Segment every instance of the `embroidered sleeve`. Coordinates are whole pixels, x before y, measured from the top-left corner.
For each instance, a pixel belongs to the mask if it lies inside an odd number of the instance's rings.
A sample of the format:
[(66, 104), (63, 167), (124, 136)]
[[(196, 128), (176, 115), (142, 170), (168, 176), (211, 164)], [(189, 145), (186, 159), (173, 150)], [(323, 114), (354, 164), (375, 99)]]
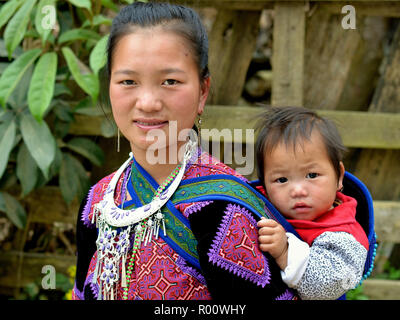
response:
[(309, 257), (307, 266), (303, 275), (295, 288), (303, 300), (322, 300), (337, 299), (349, 290), (354, 288), (358, 284), (361, 279), (367, 254), (367, 250), (350, 234), (343, 232), (325, 232), (315, 239), (310, 249)]
[(258, 245), (258, 232), (256, 219), (251, 212), (241, 206), (223, 201), (215, 201), (189, 217), (193, 233), (196, 237), (198, 244), (198, 253), (202, 272), (213, 299), (236, 299), (240, 298), (247, 299), (295, 299), (295, 293), (282, 281), (279, 268), (272, 257), (261, 252)]

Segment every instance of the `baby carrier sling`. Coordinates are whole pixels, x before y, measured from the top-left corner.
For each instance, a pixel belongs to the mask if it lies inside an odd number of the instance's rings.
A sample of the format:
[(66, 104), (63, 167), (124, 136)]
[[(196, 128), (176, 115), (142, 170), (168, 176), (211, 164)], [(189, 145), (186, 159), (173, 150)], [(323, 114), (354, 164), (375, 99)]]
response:
[[(190, 264), (200, 270), (200, 265), (197, 254), (197, 242), (190, 229), (189, 222), (176, 207), (179, 204), (205, 201), (220, 200), (231, 202), (239, 205), (250, 211), (258, 218), (264, 217), (276, 220), (289, 232), (300, 238), (297, 232), (257, 188), (259, 184), (258, 180), (247, 183), (237, 177), (227, 174), (215, 174), (217, 175), (202, 176), (183, 180), (173, 196), (161, 210), (166, 218), (166, 236), (161, 231), (159, 236)], [(345, 194), (356, 199), (358, 203), (357, 207), (356, 218), (365, 231), (369, 242), (369, 248), (364, 270), (363, 279), (367, 278), (371, 273), (376, 252), (376, 235), (374, 231), (374, 221), (372, 197), (364, 184), (352, 174), (345, 172), (343, 184)], [(146, 201), (146, 197), (152, 195), (158, 184), (145, 172), (139, 169), (134, 179), (140, 182), (140, 190), (133, 190), (131, 186), (127, 186), (133, 197), (132, 202), (142, 206)]]
[[(361, 180), (360, 180), (352, 174), (346, 171), (343, 180), (343, 193), (348, 196), (355, 198), (357, 200), (356, 217), (357, 222), (361, 225), (367, 236), (369, 244), (369, 248), (367, 253), (367, 257), (364, 268), (363, 276), (360, 283), (371, 275), (373, 269), (377, 248), (376, 235), (374, 227), (374, 216), (373, 201), (370, 193), (368, 189)], [(263, 194), (258, 195), (264, 200), (267, 208), (275, 216), (279, 216), (282, 220), (284, 218), (265, 197)], [(255, 188), (259, 187), (259, 181), (256, 180), (249, 183)], [(291, 232), (293, 230), (292, 226), (284, 225), (286, 231)], [(294, 233), (300, 240), (302, 238), (296, 233)], [(344, 295), (338, 299), (345, 299), (345, 295)]]

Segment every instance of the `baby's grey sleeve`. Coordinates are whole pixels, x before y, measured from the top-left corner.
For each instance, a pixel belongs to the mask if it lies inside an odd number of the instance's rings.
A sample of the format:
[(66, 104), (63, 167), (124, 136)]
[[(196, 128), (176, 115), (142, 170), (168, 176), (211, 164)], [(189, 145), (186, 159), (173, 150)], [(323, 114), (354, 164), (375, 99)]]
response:
[(316, 238), (310, 248), (310, 253), (307, 266), (303, 275), (295, 287), (302, 299), (307, 300), (326, 300), (337, 299), (349, 290), (354, 288), (361, 280), (367, 255), (367, 251), (351, 234), (344, 232), (325, 232)]

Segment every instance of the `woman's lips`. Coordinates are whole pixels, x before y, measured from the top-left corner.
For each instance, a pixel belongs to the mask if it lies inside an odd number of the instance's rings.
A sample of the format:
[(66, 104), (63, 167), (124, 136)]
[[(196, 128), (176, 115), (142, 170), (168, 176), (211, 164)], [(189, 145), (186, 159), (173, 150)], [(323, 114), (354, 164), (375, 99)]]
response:
[(133, 121), (136, 126), (144, 130), (148, 130), (157, 129), (161, 128), (167, 124), (168, 124), (168, 121), (153, 119), (147, 120), (141, 119), (139, 120), (135, 120)]

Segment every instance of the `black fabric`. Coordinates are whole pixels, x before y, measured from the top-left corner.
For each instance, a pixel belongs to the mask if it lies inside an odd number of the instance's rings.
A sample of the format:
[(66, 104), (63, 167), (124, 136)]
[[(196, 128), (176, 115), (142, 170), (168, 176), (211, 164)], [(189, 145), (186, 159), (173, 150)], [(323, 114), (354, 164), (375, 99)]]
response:
[[(273, 300), (285, 292), (288, 288), (281, 278), (280, 269), (273, 258), (269, 254), (265, 254), (268, 260), (271, 277), (270, 283), (266, 284), (264, 288), (240, 277), (209, 262), (208, 254), (218, 229), (222, 221), (228, 202), (222, 201), (215, 201), (199, 211), (190, 215), (189, 219), (192, 231), (198, 242), (198, 253), (202, 270), (199, 270), (206, 280), (208, 289), (213, 299), (218, 300), (262, 300), (260, 301)], [(85, 203), (82, 203), (79, 211), (77, 225), (77, 252), (76, 287), (81, 292), (82, 292), (91, 260), (96, 250), (97, 229), (85, 226), (82, 220), (82, 215)], [(84, 293), (85, 300), (91, 300), (95, 299), (90, 286), (86, 286)]]
[(361, 225), (367, 236), (369, 233), (369, 224), (368, 203), (365, 195), (362, 191), (357, 185), (357, 184), (350, 179), (345, 178), (343, 180), (343, 192), (344, 194), (353, 198), (357, 200), (356, 214), (356, 218), (357, 222)]
[[(77, 238), (77, 256), (76, 279), (76, 286), (79, 291), (82, 292), (91, 260), (93, 256), (96, 251), (97, 229), (95, 228), (89, 228), (85, 226), (82, 220), (82, 214), (86, 203), (86, 199), (81, 203), (78, 215), (76, 236)], [(90, 300), (95, 299), (93, 294), (90, 288), (90, 286), (86, 286), (84, 294), (86, 300)]]
[[(209, 291), (213, 299), (220, 300), (258, 300), (262, 301), (273, 300), (288, 289), (287, 285), (281, 280), (280, 269), (273, 258), (267, 253), (264, 254), (268, 260), (271, 277), (270, 283), (266, 284), (264, 288), (241, 277), (231, 272), (209, 262), (209, 258), (208, 254), (223, 218), (226, 208), (229, 203), (224, 201), (216, 201), (208, 205), (198, 212), (192, 213), (189, 217), (192, 231), (198, 242), (198, 253), (203, 276), (205, 277)], [(258, 220), (255, 216), (253, 217)]]

